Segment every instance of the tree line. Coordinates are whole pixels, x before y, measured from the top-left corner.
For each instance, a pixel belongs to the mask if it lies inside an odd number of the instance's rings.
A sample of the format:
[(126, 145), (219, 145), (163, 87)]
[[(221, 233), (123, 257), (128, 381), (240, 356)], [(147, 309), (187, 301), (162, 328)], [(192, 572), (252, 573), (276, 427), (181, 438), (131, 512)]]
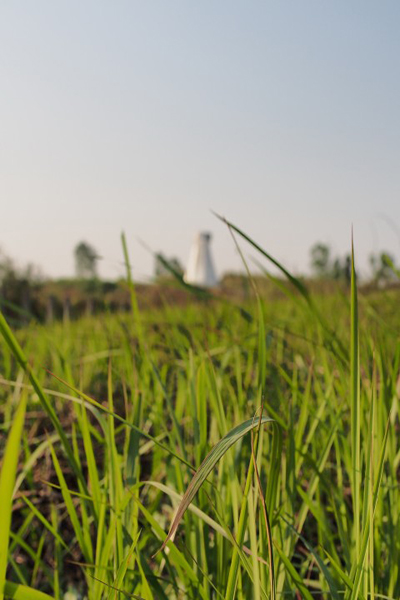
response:
[[(117, 310), (124, 306), (123, 283), (101, 281), (98, 274), (98, 263), (101, 257), (95, 248), (86, 241), (81, 241), (74, 248), (75, 275), (74, 279), (52, 281), (46, 278), (33, 264), (20, 268), (8, 257), (0, 251), (0, 308), (9, 317), (23, 322), (33, 317), (40, 321), (49, 320), (49, 315), (53, 315), (57, 318), (68, 316), (71, 306), (80, 307), (77, 314), (106, 309)], [(343, 256), (335, 256), (329, 245), (319, 242), (310, 248), (310, 265), (313, 278), (317, 280), (330, 280), (349, 284), (351, 276), (351, 257), (348, 253)], [(380, 287), (400, 279), (400, 271), (393, 256), (387, 252), (383, 252), (369, 256), (370, 270), (369, 281)], [(174, 276), (175, 273), (183, 274), (183, 267), (177, 258), (167, 258), (158, 252), (155, 256), (153, 282), (160, 283)]]
[[(310, 251), (310, 259), (312, 272), (315, 277), (319, 279), (323, 279), (340, 280), (350, 284), (351, 274), (351, 255), (346, 253), (343, 257), (333, 256), (330, 246), (323, 243), (319, 242), (314, 244)], [(370, 280), (379, 285), (383, 285), (396, 280), (399, 276), (399, 270), (396, 266), (394, 257), (386, 251), (382, 251), (377, 254), (370, 254), (369, 261), (371, 272)]]

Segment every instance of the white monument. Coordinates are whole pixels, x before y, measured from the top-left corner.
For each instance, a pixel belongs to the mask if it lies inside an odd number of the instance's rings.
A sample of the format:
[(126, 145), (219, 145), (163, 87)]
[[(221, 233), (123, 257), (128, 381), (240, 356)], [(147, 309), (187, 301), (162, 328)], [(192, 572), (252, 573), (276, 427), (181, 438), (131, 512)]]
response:
[(203, 232), (196, 235), (192, 245), (189, 257), (188, 266), (184, 278), (186, 282), (195, 285), (202, 287), (215, 287), (218, 283), (213, 264), (210, 247), (211, 235), (212, 234)]

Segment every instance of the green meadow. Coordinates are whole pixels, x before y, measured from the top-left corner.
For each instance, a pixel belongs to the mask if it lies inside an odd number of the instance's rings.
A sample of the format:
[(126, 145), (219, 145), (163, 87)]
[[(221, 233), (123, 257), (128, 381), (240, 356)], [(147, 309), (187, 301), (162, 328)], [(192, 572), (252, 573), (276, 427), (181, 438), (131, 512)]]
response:
[(33, 323), (17, 330), (0, 317), (0, 599), (31, 600), (122, 600), (129, 597), (153, 600), (379, 599), (400, 598), (399, 406), (400, 388), (400, 288), (363, 293), (358, 287), (353, 263), (351, 286), (328, 293), (313, 292), (234, 226), (231, 230), (244, 253), (248, 247), (267, 271), (273, 262), (281, 274), (272, 278), (281, 295), (269, 297), (249, 274), (250, 297), (246, 302), (193, 289), (193, 300), (181, 307), (165, 301), (160, 308), (138, 308), (126, 247), (127, 279), (133, 307), (129, 313), (99, 315), (45, 326)]

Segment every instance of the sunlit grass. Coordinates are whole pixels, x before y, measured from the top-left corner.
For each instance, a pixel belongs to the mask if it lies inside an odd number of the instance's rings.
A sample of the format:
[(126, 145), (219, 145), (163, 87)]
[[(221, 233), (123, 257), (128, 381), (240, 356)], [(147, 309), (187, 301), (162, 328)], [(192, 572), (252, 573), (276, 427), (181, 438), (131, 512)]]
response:
[[(398, 474), (400, 459), (398, 444), (399, 414), (400, 318), (388, 309), (395, 302), (383, 292), (373, 300), (357, 296), (355, 269), (348, 296), (315, 297), (281, 265), (274, 261), (285, 279), (278, 282), (290, 295), (287, 300), (272, 303), (258, 293), (243, 313), (231, 302), (199, 298), (186, 308), (166, 306), (158, 311), (138, 311), (133, 282), (128, 278), (132, 302), (132, 315), (106, 315), (48, 327), (32, 326), (15, 334), (0, 316), (2, 338), (0, 370), (2, 427), (1, 434), (0, 598), (62, 598), (69, 587), (80, 597), (92, 600), (135, 598), (155, 599), (344, 598), (399, 598), (400, 540)], [(250, 244), (262, 260), (274, 260), (238, 228), (230, 225), (238, 240)], [(123, 239), (125, 259), (129, 268), (128, 247)], [(252, 449), (250, 429), (256, 432)]]

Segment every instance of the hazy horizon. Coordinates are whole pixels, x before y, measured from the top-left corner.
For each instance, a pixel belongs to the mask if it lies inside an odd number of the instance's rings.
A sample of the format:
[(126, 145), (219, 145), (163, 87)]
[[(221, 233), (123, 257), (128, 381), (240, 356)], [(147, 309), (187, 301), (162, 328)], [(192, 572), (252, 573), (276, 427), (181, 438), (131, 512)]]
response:
[[(400, 260), (399, 77), (400, 68), (399, 3), (366, 1), (325, 3), (229, 2), (193, 4), (180, 0), (173, 3), (105, 2), (3, 2), (0, 11), (0, 72), (4, 87), (0, 98), (0, 187), (2, 203), (0, 249), (19, 264), (36, 263), (50, 278), (74, 275), (73, 248), (84, 239), (103, 257), (99, 264), (100, 277), (114, 279), (124, 274), (120, 233), (126, 232), (135, 279), (152, 277), (154, 261), (138, 240), (186, 265), (192, 240), (198, 230), (213, 233), (212, 250), (218, 274), (243, 269), (227, 228), (212, 215), (212, 210), (231, 220), (295, 273), (309, 273), (309, 249), (317, 241), (329, 244), (335, 256), (349, 253), (352, 225), (357, 259), (361, 272), (367, 272), (369, 254), (385, 250)], [(243, 244), (246, 256), (255, 254)]]

